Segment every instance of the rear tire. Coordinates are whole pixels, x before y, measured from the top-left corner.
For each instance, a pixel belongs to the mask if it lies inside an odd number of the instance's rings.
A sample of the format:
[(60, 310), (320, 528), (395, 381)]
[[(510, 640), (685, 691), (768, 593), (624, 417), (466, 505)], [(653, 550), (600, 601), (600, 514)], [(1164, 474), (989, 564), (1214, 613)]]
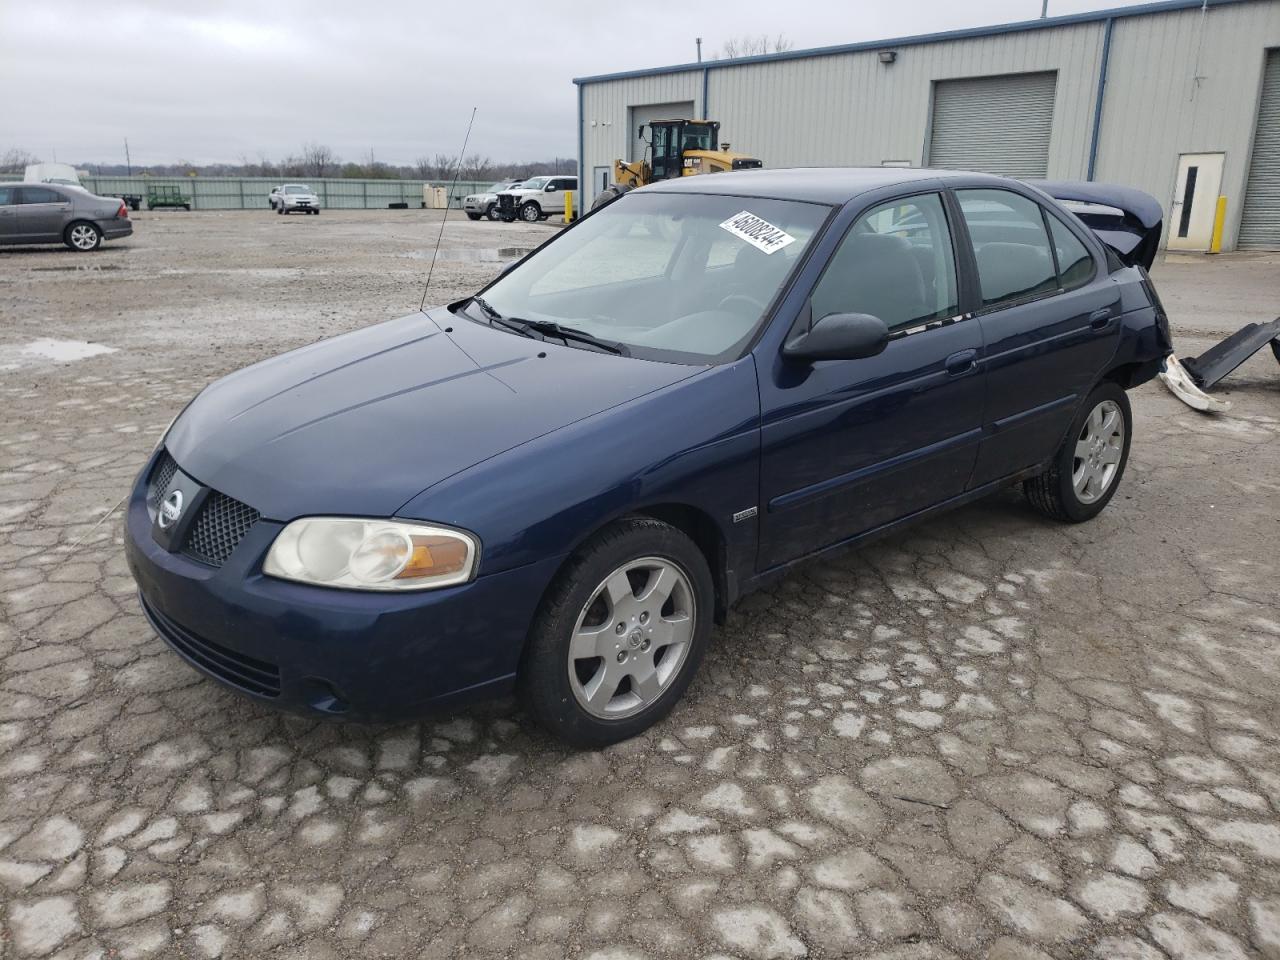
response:
[(622, 519), (594, 535), (573, 557), (543, 597), (522, 662), (518, 684), (520, 697), (535, 720), (558, 738), (580, 747), (600, 747), (633, 737), (665, 717), (682, 696), (695, 675), (709, 641), (715, 598), (711, 572), (701, 551), (684, 533), (669, 525), (645, 516)]
[(94, 224), (88, 221), (75, 221), (64, 230), (63, 241), (71, 250), (78, 252), (90, 252), (98, 249), (101, 245), (103, 238), (102, 231)]
[(1106, 381), (1097, 386), (1082, 405), (1065, 439), (1045, 472), (1024, 482), (1024, 494), (1035, 509), (1050, 518), (1066, 522), (1078, 523), (1092, 519), (1103, 510), (1118, 488), (1127, 462), (1132, 434), (1132, 412), (1125, 392), (1117, 383)]

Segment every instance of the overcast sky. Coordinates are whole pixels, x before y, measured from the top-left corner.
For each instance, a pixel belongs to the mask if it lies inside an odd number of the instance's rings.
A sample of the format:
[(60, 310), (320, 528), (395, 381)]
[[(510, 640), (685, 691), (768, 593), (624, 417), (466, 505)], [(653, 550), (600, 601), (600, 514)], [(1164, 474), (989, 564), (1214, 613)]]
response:
[[(784, 33), (797, 49), (1037, 18), (1041, 0), (899, 0), (893, 3), (846, 0), (739, 0), (718, 3), (652, 0), (637, 4), (556, 0), (520, 3), (444, 3), (419, 0), (343, 3), (326, 0), (215, 0), (199, 4), (159, 0), (0, 0), (0, 153), (15, 146), (67, 162), (123, 162), (122, 140), (128, 136), (134, 163), (228, 161), (295, 154), (308, 139), (329, 145), (343, 159), (361, 159), (372, 149), (378, 160), (409, 164), (418, 156), (457, 152), (472, 105), (479, 109), (469, 152), (511, 162), (575, 154), (576, 76), (694, 61), (694, 37), (702, 35), (708, 56), (733, 36)], [(1118, 0), (1050, 0), (1050, 16), (1118, 5)]]

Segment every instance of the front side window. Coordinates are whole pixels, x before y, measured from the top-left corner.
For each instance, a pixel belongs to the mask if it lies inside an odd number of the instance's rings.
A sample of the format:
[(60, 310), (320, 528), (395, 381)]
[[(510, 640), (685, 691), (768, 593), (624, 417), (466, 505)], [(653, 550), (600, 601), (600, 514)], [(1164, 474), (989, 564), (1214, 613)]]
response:
[(952, 241), (941, 198), (936, 193), (890, 201), (864, 214), (849, 230), (812, 294), (812, 314), (814, 321), (832, 313), (863, 313), (878, 317), (893, 331), (958, 314), (956, 271)]
[(550, 178), (546, 177), (536, 177), (528, 180), (519, 186), (519, 189), (540, 190), (547, 184)]
[[(704, 195), (642, 193), (624, 195), (542, 248), (482, 292), (481, 297), (502, 316), (559, 323), (626, 346), (633, 355), (653, 359), (695, 363), (722, 361), (736, 356), (758, 329), (772, 303), (831, 210), (825, 205), (778, 200)], [(476, 307), (467, 310), (478, 322), (486, 322)]]
[(973, 244), (984, 306), (1029, 299), (1058, 290), (1056, 268), (1040, 205), (1031, 199), (1004, 189), (972, 189), (955, 191)]

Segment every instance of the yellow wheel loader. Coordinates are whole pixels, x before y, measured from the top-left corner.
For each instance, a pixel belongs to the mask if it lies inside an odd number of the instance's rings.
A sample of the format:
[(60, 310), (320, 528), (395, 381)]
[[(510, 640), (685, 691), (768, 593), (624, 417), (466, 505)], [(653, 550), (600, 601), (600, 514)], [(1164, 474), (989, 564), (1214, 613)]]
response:
[(764, 165), (760, 160), (741, 154), (730, 152), (728, 143), (719, 143), (720, 122), (701, 120), (674, 119), (653, 121), (638, 128), (638, 137), (647, 143), (645, 159), (628, 163), (619, 159), (614, 162), (614, 183), (602, 190), (592, 202), (592, 211), (630, 190), (656, 181), (678, 177), (760, 168)]

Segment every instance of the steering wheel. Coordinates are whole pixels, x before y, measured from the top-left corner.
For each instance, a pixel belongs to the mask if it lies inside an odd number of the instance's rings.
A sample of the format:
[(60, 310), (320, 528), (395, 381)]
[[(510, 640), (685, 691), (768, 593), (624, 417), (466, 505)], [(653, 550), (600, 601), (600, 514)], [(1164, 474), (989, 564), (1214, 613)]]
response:
[(748, 295), (739, 293), (726, 295), (718, 304), (717, 309), (722, 310), (728, 309), (729, 305), (735, 302), (741, 302), (747, 305), (758, 314), (762, 314), (766, 308), (765, 304)]

